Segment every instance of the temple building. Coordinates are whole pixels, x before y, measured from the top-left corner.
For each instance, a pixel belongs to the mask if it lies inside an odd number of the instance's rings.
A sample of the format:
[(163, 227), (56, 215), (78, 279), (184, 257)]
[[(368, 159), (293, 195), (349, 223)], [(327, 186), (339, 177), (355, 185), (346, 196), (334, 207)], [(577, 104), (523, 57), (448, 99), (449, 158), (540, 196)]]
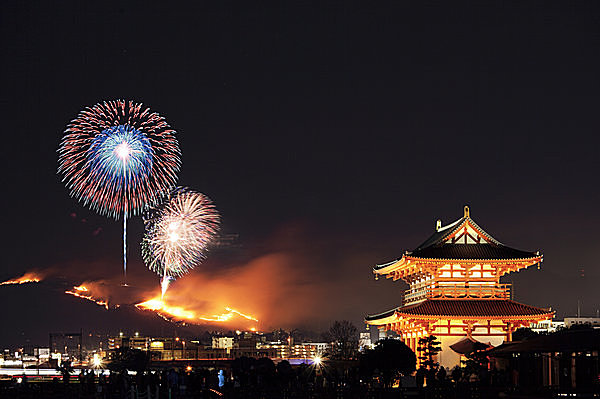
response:
[(463, 218), (443, 227), (438, 219), (434, 234), (414, 250), (405, 252), (401, 258), (387, 263), (375, 266), (373, 270), (376, 279), (382, 276), (395, 280), (402, 279), (410, 286), (403, 294), (400, 306), (385, 312), (367, 316), (366, 323), (388, 331), (395, 331), (410, 348), (417, 353), (419, 338), (434, 334), (442, 342), (442, 350), (438, 356), (438, 362), (445, 367), (453, 367), (459, 364), (461, 354), (449, 347), (459, 348), (465, 345), (453, 345), (466, 340), (475, 341), (496, 346), (512, 340), (512, 334), (517, 328), (553, 318), (553, 311), (512, 301), (510, 284), (500, 284), (500, 277), (508, 273), (524, 269), (542, 262), (543, 256), (539, 252), (528, 252), (505, 246), (486, 232), (470, 217), (469, 208), (465, 205)]

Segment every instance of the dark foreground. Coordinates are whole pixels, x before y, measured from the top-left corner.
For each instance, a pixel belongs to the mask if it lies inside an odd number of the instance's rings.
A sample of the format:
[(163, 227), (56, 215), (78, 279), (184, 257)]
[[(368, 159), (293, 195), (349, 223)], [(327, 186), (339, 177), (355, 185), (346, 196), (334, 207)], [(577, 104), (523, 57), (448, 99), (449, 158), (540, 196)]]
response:
[(559, 398), (566, 397), (589, 398), (600, 398), (600, 393), (559, 392), (551, 390), (528, 392), (506, 387), (486, 387), (471, 385), (449, 383), (443, 386), (417, 388), (413, 387), (393, 388), (379, 388), (362, 384), (355, 386), (316, 386), (312, 383), (282, 387), (277, 384), (270, 386), (266, 384), (261, 387), (254, 386), (240, 387), (229, 384), (219, 387), (216, 380), (214, 385), (206, 381), (201, 385), (194, 384), (191, 380), (188, 384), (179, 384), (171, 386), (167, 383), (163, 384), (137, 384), (133, 381), (113, 379), (113, 383), (96, 380), (84, 382), (76, 380), (66, 384), (59, 380), (19, 383), (15, 380), (4, 380), (0, 385), (0, 398), (35, 399), (49, 398), (82, 399), (156, 399), (160, 398), (179, 399), (205, 398), (262, 399), (356, 399), (360, 398), (373, 399), (403, 398), (430, 399), (527, 398)]

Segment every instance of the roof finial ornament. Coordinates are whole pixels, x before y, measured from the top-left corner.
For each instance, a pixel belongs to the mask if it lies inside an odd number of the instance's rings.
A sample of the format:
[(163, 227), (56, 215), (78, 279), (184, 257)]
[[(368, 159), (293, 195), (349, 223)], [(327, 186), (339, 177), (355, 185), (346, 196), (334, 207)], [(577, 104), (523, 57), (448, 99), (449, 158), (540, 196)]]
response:
[(436, 232), (439, 232), (442, 226), (442, 222), (439, 218), (436, 222)]
[(464, 207), (464, 217), (466, 218), (470, 217), (470, 212), (469, 207), (470, 206), (466, 205)]

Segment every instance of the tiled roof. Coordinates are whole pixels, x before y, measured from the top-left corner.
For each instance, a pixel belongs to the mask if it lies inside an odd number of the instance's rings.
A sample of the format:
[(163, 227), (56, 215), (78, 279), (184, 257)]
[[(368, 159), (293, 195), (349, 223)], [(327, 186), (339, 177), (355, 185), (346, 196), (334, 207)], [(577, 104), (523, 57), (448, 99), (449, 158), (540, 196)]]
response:
[[(523, 251), (506, 246), (497, 240), (489, 234), (482, 228), (466, 213), (463, 217), (446, 226), (441, 227), (426, 240), (414, 250), (405, 252), (405, 256), (424, 259), (479, 260), (501, 260), (526, 259), (535, 258), (541, 255), (537, 252)], [(447, 242), (448, 238), (467, 225), (468, 225), (484, 238), (481, 243), (464, 244)], [(399, 261), (400, 258), (391, 262), (376, 265), (373, 270), (379, 270)]]
[(418, 315), (462, 316), (519, 316), (542, 315), (550, 313), (548, 310), (531, 306), (508, 300), (466, 300), (458, 299), (456, 300), (427, 300), (415, 305), (409, 305), (397, 309), (398, 313)]
[(488, 352), (492, 357), (497, 356), (499, 357), (512, 355), (512, 353), (536, 353), (559, 352), (565, 352), (569, 353), (576, 352), (581, 352), (596, 351), (600, 349), (600, 330), (591, 329), (571, 330), (560, 331), (553, 334), (534, 337), (528, 339), (524, 341), (507, 343), (499, 346), (493, 349)]
[(489, 240), (492, 244), (503, 245), (484, 230), (469, 216), (465, 215), (465, 216), (446, 226), (442, 227), (431, 235), (428, 239), (416, 248), (415, 251), (443, 243), (446, 238), (454, 233), (467, 223)]
[(470, 337), (465, 337), (465, 338), (449, 346), (453, 351), (460, 354), (469, 354), (476, 351), (483, 350), (494, 347), (493, 346), (480, 342)]
[(489, 244), (444, 244), (437, 246), (431, 246), (410, 252), (406, 255), (413, 257), (433, 259), (525, 259), (540, 256), (533, 252), (524, 251), (507, 247), (503, 245)]
[(509, 300), (462, 299), (452, 300), (441, 300), (429, 299), (422, 302), (397, 308), (383, 313), (367, 316), (366, 320), (371, 321), (380, 319), (394, 315), (396, 312), (399, 316), (406, 315), (423, 316), (460, 317), (477, 317), (528, 316), (541, 316), (553, 313), (545, 309), (523, 304)]
[(442, 242), (459, 227), (463, 224), (465, 218), (463, 217), (448, 225), (441, 228), (435, 232), (424, 242), (415, 249), (416, 250), (422, 249), (438, 243)]
[(397, 309), (398, 308), (393, 308), (395, 309), (390, 310), (377, 314), (371, 315), (367, 315), (365, 318), (365, 320), (369, 321), (381, 319), (392, 316), (394, 315)]

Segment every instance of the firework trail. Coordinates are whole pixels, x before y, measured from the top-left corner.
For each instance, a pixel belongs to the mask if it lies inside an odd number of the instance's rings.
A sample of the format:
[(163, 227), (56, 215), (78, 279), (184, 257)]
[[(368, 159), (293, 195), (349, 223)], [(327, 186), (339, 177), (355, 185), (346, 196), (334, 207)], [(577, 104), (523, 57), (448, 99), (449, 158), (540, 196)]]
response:
[(163, 276), (161, 279), (161, 298), (163, 298), (169, 286), (171, 281), (175, 279), (174, 278), (169, 276), (163, 275)]
[(72, 196), (99, 213), (118, 219), (123, 216), (123, 250), (124, 272), (126, 274), (126, 236), (127, 218), (138, 214), (147, 206), (156, 205), (162, 195), (174, 186), (180, 166), (180, 149), (174, 133), (163, 117), (138, 103), (131, 101), (116, 100), (100, 103), (82, 110), (76, 118), (67, 127), (59, 149), (59, 164), (58, 171)]
[(205, 257), (208, 246), (217, 234), (219, 223), (219, 215), (210, 199), (204, 195), (188, 189), (180, 188), (172, 193), (164, 205), (148, 213), (145, 219), (146, 231), (142, 243), (142, 254), (145, 262), (148, 267), (162, 277), (162, 284), (163, 296), (170, 280), (186, 273), (202, 261)]

